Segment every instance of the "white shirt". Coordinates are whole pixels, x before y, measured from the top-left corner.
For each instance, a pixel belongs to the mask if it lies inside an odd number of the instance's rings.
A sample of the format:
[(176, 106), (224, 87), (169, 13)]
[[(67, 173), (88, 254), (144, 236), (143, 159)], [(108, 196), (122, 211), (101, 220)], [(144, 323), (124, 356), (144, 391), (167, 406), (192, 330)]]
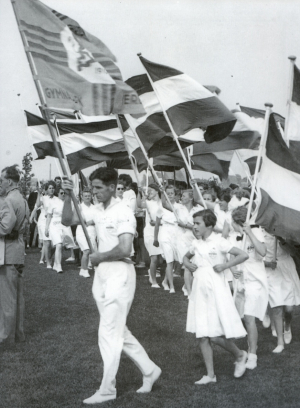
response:
[(217, 218), (217, 222), (215, 227), (221, 230), (223, 230), (223, 229), (225, 222), (226, 221), (229, 225), (231, 227), (232, 218), (231, 215), (231, 211), (227, 210), (229, 211), (226, 212), (220, 209), (220, 205), (218, 204), (216, 204), (214, 210), (214, 212)]
[(133, 212), (134, 213), (135, 213), (137, 204), (136, 196), (133, 190), (129, 189), (131, 190), (124, 191), (123, 196), (123, 203), (127, 205)]
[(95, 205), (92, 218), (95, 224), (98, 240), (98, 251), (101, 253), (106, 252), (111, 250), (119, 244), (119, 236), (125, 233), (128, 233), (134, 235), (136, 228), (136, 220), (132, 211), (123, 202), (118, 202), (113, 196), (109, 205), (105, 210), (103, 203)]
[[(192, 224), (193, 226), (193, 215), (197, 212), (203, 210), (203, 208), (201, 205), (197, 205), (191, 208), (191, 210), (189, 211), (186, 206), (182, 205), (181, 207), (177, 209), (177, 214), (179, 218), (180, 221), (184, 224)], [(187, 229), (181, 228), (179, 229), (183, 232), (187, 231), (185, 230)]]
[(52, 222), (61, 222), (62, 215), (64, 203), (64, 201), (56, 197), (54, 197), (50, 200), (49, 201), (49, 205), (47, 209), (47, 214), (52, 214)]

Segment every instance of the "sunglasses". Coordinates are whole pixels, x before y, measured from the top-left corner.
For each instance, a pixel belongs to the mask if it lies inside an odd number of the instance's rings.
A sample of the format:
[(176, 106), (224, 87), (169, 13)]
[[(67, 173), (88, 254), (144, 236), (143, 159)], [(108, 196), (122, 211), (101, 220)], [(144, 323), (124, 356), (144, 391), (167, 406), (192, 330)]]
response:
[(117, 188), (117, 190), (124, 190), (124, 188)]

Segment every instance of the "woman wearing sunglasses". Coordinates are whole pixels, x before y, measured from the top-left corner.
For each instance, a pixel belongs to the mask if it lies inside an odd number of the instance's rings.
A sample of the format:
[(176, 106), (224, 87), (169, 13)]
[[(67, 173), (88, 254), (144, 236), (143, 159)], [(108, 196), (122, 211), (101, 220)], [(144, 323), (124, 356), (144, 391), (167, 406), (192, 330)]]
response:
[(117, 185), (116, 192), (116, 197), (118, 201), (119, 201), (123, 200), (123, 196), (125, 189), (124, 183), (123, 182), (119, 180)]
[(72, 235), (71, 227), (66, 227), (61, 223), (65, 194), (64, 190), (60, 189), (58, 193), (58, 198), (54, 197), (53, 198), (47, 210), (47, 219), (45, 233), (46, 237), (50, 237), (52, 242), (55, 247), (55, 258), (53, 268), (58, 273), (62, 273), (61, 261), (62, 259), (62, 248), (64, 240), (67, 237), (68, 242), (67, 247), (72, 249), (74, 247), (74, 243)]

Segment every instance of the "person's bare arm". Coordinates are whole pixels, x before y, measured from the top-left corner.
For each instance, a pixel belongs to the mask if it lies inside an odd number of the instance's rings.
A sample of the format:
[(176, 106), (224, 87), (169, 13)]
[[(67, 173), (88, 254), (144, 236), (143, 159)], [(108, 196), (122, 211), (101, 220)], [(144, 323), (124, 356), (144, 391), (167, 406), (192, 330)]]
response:
[(189, 252), (187, 252), (185, 256), (183, 258), (183, 263), (186, 268), (191, 272), (195, 272), (198, 268), (197, 265), (191, 262), (190, 261), (190, 260), (194, 255)]
[(154, 240), (153, 245), (157, 247), (159, 247), (159, 243), (158, 238), (159, 231), (161, 220), (161, 218), (160, 217), (156, 217), (155, 227), (154, 232)]
[(265, 243), (259, 241), (253, 233), (251, 228), (248, 224), (243, 227), (243, 231), (246, 233), (253, 244), (255, 248), (256, 251), (263, 257), (266, 255), (267, 251), (267, 249)]
[(129, 233), (124, 233), (118, 237), (119, 241), (118, 245), (111, 250), (103, 253), (95, 252), (90, 255), (90, 260), (93, 265), (96, 266), (103, 262), (111, 262), (121, 260), (121, 259), (130, 257), (132, 247), (133, 235)]
[(52, 214), (47, 214), (46, 224), (45, 231), (45, 236), (48, 237), (49, 237), (49, 228), (52, 217)]
[(65, 197), (62, 215), (62, 224), (66, 226), (77, 225), (81, 224), (80, 223), (78, 216), (76, 212), (77, 211), (73, 211), (71, 201), (71, 192), (73, 189), (73, 183), (71, 180), (63, 179), (62, 186), (65, 192)]
[(228, 261), (228, 262), (221, 264), (215, 265), (213, 268), (215, 272), (221, 272), (227, 269), (242, 263), (246, 261), (249, 257), (247, 253), (236, 247), (233, 247), (228, 253), (235, 256)]

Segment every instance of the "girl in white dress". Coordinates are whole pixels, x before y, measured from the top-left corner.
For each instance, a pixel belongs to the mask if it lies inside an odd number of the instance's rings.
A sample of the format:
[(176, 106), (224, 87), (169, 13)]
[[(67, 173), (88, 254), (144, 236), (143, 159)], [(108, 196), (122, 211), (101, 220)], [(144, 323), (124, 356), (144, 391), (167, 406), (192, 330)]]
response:
[(243, 271), (238, 282), (238, 290), (236, 300), (236, 305), (240, 313), (240, 316), (243, 317), (248, 335), (248, 342), (249, 346), (248, 355), (248, 360), (246, 366), (249, 369), (254, 369), (257, 365), (257, 348), (258, 334), (256, 324), (256, 318), (263, 321), (267, 309), (268, 301), (268, 287), (267, 276), (264, 265), (263, 258), (266, 254), (266, 248), (264, 235), (260, 227), (255, 225), (251, 226), (245, 224), (247, 213), (247, 208), (243, 207), (239, 207), (232, 211), (232, 227), (237, 234), (230, 237), (231, 244), (234, 242), (237, 247), (242, 248), (243, 240), (241, 235), (246, 234), (246, 244), (245, 248), (249, 258), (242, 266)]
[[(156, 247), (161, 247), (167, 265), (166, 268), (165, 277), (162, 284), (165, 290), (169, 290), (169, 293), (175, 293), (175, 290), (173, 280), (173, 272), (174, 262), (178, 261), (177, 248), (177, 230), (178, 230), (176, 217), (166, 201), (163, 201), (163, 206), (157, 214), (154, 233), (154, 240), (153, 245)], [(166, 193), (175, 211), (183, 207), (175, 201), (176, 195), (175, 187), (171, 185), (166, 187)]]
[(67, 227), (62, 225), (61, 221), (64, 202), (64, 191), (61, 187), (58, 194), (58, 198), (54, 196), (48, 208), (47, 213), (47, 218), (45, 230), (45, 236), (50, 237), (52, 242), (55, 247), (55, 258), (53, 268), (58, 273), (62, 273), (61, 261), (62, 259), (62, 246), (66, 237), (68, 240), (68, 248), (73, 248), (75, 244), (74, 243), (72, 235), (71, 227)]
[[(203, 209), (203, 207), (199, 205), (194, 205), (193, 194), (193, 190), (186, 190), (182, 192), (181, 201), (182, 206), (177, 209), (177, 214), (179, 219), (178, 224), (177, 237), (176, 241), (178, 260), (179, 264), (183, 264), (183, 257), (188, 251), (192, 242), (195, 238), (193, 231), (193, 214)], [(185, 283), (183, 289), (182, 289), (185, 295), (190, 295), (192, 286), (192, 278), (190, 273), (184, 266), (184, 279)]]
[[(88, 233), (93, 247), (95, 251), (97, 250), (96, 237), (96, 232), (93, 219), (94, 211), (94, 206), (95, 205), (91, 204), (92, 196), (91, 192), (88, 188), (84, 188), (82, 195), (82, 202), (80, 205), (80, 209), (87, 228)], [(86, 278), (90, 277), (88, 270), (88, 266), (90, 250), (81, 225), (78, 225), (76, 229), (76, 240), (82, 252), (81, 265), (79, 275)]]
[(272, 351), (275, 353), (281, 353), (284, 349), (284, 343), (289, 344), (292, 338), (291, 329), (291, 321), (294, 306), (300, 305), (300, 282), (293, 259), (285, 249), (284, 240), (282, 243), (272, 235), (265, 231), (265, 240), (267, 248), (267, 253), (264, 260), (267, 274), (269, 291), (269, 302), (271, 309), (271, 317), (274, 324), (277, 336), (277, 347)]
[[(212, 232), (217, 220), (215, 214), (210, 210), (204, 210), (194, 214), (194, 233), (197, 239), (193, 241), (190, 249), (185, 256), (183, 261), (186, 268), (195, 275), (189, 301), (186, 330), (195, 334), (200, 340), (200, 346), (208, 374), (195, 384), (206, 384), (217, 381), (214, 371), (212, 343), (217, 344), (232, 354), (235, 358), (235, 367), (234, 376), (237, 378), (242, 376), (246, 369), (245, 365), (247, 358), (247, 353), (236, 346), (232, 339), (245, 337), (246, 333), (234, 303), (229, 286), (223, 271), (228, 268), (241, 263), (248, 259), (248, 255), (243, 251), (233, 246), (219, 234)], [(226, 263), (226, 253), (231, 253), (235, 257)], [(194, 256), (193, 263), (189, 260)]]
[(158, 210), (162, 207), (160, 196), (160, 191), (158, 185), (153, 183), (148, 186), (148, 193), (146, 197), (142, 189), (140, 191), (142, 195), (142, 201), (139, 194), (137, 200), (138, 207), (146, 209), (146, 215), (144, 233), (144, 243), (150, 257), (150, 274), (149, 278), (153, 288), (159, 288), (156, 278), (156, 271), (159, 261), (159, 259), (162, 253), (162, 248), (153, 246), (154, 236), (155, 223)]

